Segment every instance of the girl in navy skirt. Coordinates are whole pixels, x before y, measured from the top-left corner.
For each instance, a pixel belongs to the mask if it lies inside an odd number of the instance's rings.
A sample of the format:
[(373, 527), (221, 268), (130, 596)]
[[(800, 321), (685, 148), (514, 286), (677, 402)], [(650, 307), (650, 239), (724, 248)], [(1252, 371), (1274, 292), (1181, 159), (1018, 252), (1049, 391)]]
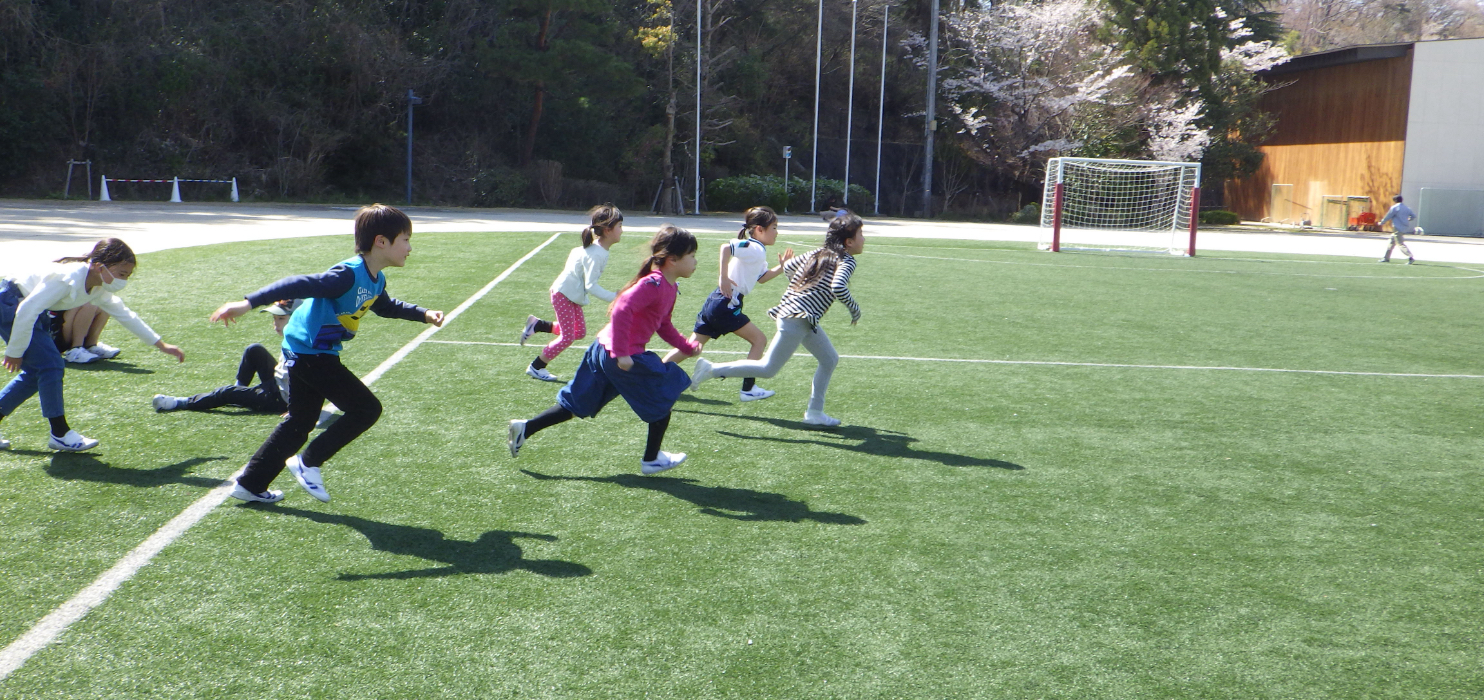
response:
[[(702, 346), (711, 339), (733, 332), (750, 344), (748, 360), (761, 360), (767, 345), (767, 338), (743, 311), (744, 298), (758, 284), (766, 282), (782, 273), (785, 263), (794, 256), (791, 248), (780, 255), (778, 266), (769, 269), (766, 246), (776, 243), (778, 216), (769, 206), (758, 206), (747, 210), (744, 225), (736, 240), (723, 244), (720, 250), (720, 271), (718, 287), (706, 300), (698, 315), (690, 340)], [(756, 378), (748, 377), (743, 379), (739, 398), (744, 402), (768, 398), (775, 393), (770, 390), (756, 387)], [(674, 362), (679, 356), (679, 351), (671, 351), (665, 358), (665, 362)]]
[(644, 348), (655, 333), (688, 357), (700, 353), (700, 346), (684, 338), (670, 321), (678, 289), (676, 279), (690, 277), (696, 267), (697, 241), (691, 233), (668, 224), (661, 228), (650, 244), (651, 252), (635, 278), (621, 290), (611, 307), (611, 319), (586, 352), (572, 379), (558, 393), (557, 404), (532, 419), (510, 421), (508, 445), (513, 458), (532, 434), (575, 417), (591, 418), (617, 396), (622, 396), (638, 416), (650, 426), (640, 471), (647, 475), (671, 469), (684, 461), (687, 455), (659, 450), (671, 417), (671, 409), (681, 393), (690, 385), (690, 377), (676, 364), (667, 362)]

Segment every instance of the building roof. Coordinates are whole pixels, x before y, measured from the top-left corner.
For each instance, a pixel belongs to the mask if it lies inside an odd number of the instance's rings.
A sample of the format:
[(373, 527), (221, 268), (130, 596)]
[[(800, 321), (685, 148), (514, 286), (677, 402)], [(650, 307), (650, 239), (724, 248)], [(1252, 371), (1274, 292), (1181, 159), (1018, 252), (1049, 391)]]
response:
[(1321, 68), (1405, 56), (1416, 42), (1383, 44), (1356, 46), (1297, 56), (1284, 63), (1262, 72), (1262, 75), (1270, 76)]

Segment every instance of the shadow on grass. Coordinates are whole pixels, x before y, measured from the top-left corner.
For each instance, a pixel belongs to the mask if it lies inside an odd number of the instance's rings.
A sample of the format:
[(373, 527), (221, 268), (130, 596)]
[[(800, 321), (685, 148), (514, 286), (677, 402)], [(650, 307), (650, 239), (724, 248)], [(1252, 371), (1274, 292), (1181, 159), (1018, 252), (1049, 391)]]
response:
[(84, 481), (115, 484), (145, 488), (153, 488), (173, 484), (180, 484), (211, 489), (223, 483), (221, 479), (187, 475), (192, 470), (201, 464), (228, 459), (225, 457), (197, 457), (155, 469), (116, 468), (92, 455), (81, 453), (54, 452), (46, 471), (50, 476), (66, 481)]
[(707, 399), (698, 397), (691, 393), (687, 392), (681, 394), (677, 401), (679, 403), (691, 403), (716, 406), (728, 406), (733, 404), (730, 402), (713, 399)]
[(744, 440), (760, 440), (796, 444), (812, 444), (880, 456), (933, 461), (949, 466), (970, 467), (990, 467), (1014, 471), (1025, 470), (1023, 466), (1005, 461), (950, 453), (915, 449), (911, 445), (919, 440), (904, 433), (865, 426), (848, 425), (837, 428), (824, 429), (798, 421), (757, 416), (718, 414), (699, 411), (684, 411), (690, 413), (720, 417), (733, 420), (738, 419), (767, 423), (776, 427), (813, 433), (829, 439), (801, 439), (738, 434), (726, 431), (716, 431), (721, 435)]
[(475, 541), (448, 540), (441, 531), (428, 528), (391, 524), (348, 515), (270, 506), (261, 508), (265, 512), (292, 515), (321, 523), (348, 526), (360, 532), (368, 539), (373, 550), (415, 557), (447, 564), (439, 567), (375, 574), (340, 574), (337, 579), (347, 581), (378, 579), (399, 580), (467, 574), (501, 574), (515, 570), (524, 570), (549, 577), (564, 578), (587, 576), (593, 573), (589, 567), (566, 561), (525, 559), (521, 548), (513, 541), (518, 537), (550, 542), (558, 540), (555, 536), (522, 532), (496, 531), (485, 532)]
[(129, 374), (153, 374), (154, 370), (138, 366), (131, 363), (117, 360), (105, 360), (86, 364), (67, 364), (67, 371), (98, 372), (117, 372)]
[(812, 520), (825, 524), (858, 525), (867, 523), (864, 519), (846, 514), (814, 511), (804, 502), (790, 499), (783, 495), (738, 488), (705, 486), (697, 484), (694, 479), (626, 474), (606, 477), (552, 476), (521, 469), (524, 474), (540, 480), (583, 481), (612, 484), (626, 488), (643, 489), (660, 492), (700, 506), (700, 512), (707, 515), (745, 521), (798, 522)]

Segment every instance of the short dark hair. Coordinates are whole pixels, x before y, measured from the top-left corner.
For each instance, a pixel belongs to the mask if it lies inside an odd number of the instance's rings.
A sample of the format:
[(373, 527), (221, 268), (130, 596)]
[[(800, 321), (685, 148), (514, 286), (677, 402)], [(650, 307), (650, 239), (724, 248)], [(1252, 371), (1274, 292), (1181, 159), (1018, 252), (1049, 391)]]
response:
[(1403, 196), (1398, 194), (1393, 197), (1393, 201), (1399, 203), (1403, 201)]
[(373, 249), (375, 240), (378, 236), (386, 238), (389, 243), (393, 242), (398, 235), (405, 233), (411, 234), (412, 224), (406, 214), (392, 206), (377, 203), (360, 208), (356, 215), (354, 230), (356, 253), (366, 253)]

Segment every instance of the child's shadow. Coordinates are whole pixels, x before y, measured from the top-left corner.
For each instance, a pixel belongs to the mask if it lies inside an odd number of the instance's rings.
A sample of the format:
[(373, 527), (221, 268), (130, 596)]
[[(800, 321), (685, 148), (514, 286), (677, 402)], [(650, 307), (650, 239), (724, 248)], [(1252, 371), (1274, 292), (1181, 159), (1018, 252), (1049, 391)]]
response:
[(153, 374), (154, 370), (138, 366), (132, 363), (114, 359), (82, 364), (68, 364), (67, 371), (99, 372), (118, 372), (130, 374)]
[(825, 431), (803, 422), (758, 416), (717, 414), (698, 411), (686, 411), (691, 413), (762, 422), (782, 428), (808, 431), (833, 438), (831, 440), (786, 438), (739, 434), (726, 431), (716, 431), (722, 435), (744, 440), (762, 440), (795, 444), (814, 444), (873, 455), (935, 461), (948, 466), (992, 467), (1009, 470), (1024, 470), (1023, 466), (1005, 461), (944, 452), (921, 450), (911, 447), (918, 440), (904, 433), (865, 426), (851, 425)]
[(847, 514), (813, 511), (805, 502), (793, 500), (779, 494), (736, 488), (703, 486), (696, 483), (694, 479), (623, 474), (607, 477), (556, 476), (520, 470), (529, 476), (541, 480), (583, 481), (614, 484), (626, 488), (645, 489), (660, 492), (698, 505), (702, 514), (744, 521), (800, 522), (804, 520), (813, 520), (825, 524), (858, 525), (867, 523), (864, 519)]
[(503, 531), (488, 531), (472, 542), (446, 539), (443, 533), (433, 529), (384, 523), (353, 516), (290, 508), (263, 508), (264, 512), (288, 514), (327, 524), (343, 525), (356, 529), (368, 539), (373, 550), (416, 557), (446, 564), (440, 567), (375, 574), (341, 574), (336, 578), (346, 581), (373, 579), (408, 579), (466, 574), (500, 574), (519, 569), (550, 577), (563, 578), (587, 576), (593, 573), (589, 567), (566, 561), (525, 559), (521, 548), (514, 542), (514, 538), (527, 538), (550, 542), (558, 539), (550, 535)]
[(60, 452), (53, 454), (46, 471), (50, 476), (66, 481), (75, 480), (150, 488), (173, 484), (181, 484), (213, 489), (222, 483), (221, 479), (186, 475), (190, 471), (201, 464), (228, 459), (225, 457), (195, 457), (170, 465), (153, 469), (116, 468), (90, 454)]

